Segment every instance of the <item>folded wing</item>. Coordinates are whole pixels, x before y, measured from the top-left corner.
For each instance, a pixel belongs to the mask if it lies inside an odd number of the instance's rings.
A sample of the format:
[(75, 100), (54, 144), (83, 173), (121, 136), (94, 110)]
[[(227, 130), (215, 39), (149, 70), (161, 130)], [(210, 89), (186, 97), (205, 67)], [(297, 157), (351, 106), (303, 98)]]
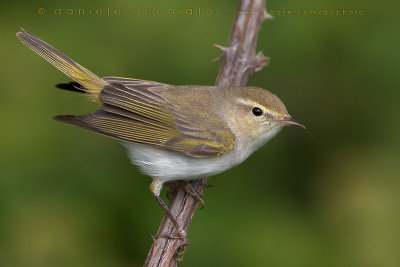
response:
[[(175, 152), (194, 157), (212, 157), (229, 153), (235, 145), (235, 135), (217, 118), (197, 118), (193, 124), (178, 108), (163, 97), (163, 93), (169, 85), (148, 81), (111, 77), (104, 78), (107, 84), (100, 93), (100, 97), (103, 102), (101, 109), (82, 116), (58, 116), (54, 119), (67, 123), (73, 124), (98, 133), (121, 140), (149, 145), (161, 149)], [(212, 120), (211, 124), (206, 120)]]

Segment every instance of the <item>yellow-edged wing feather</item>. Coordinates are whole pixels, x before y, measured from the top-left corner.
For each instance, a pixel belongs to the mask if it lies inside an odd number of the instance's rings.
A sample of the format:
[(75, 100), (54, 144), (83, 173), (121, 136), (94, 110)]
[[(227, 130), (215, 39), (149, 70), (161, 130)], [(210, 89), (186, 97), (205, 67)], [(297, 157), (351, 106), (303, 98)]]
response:
[[(194, 157), (211, 157), (229, 153), (235, 145), (235, 136), (225, 124), (216, 116), (211, 116), (203, 111), (201, 104), (188, 97), (180, 101), (179, 96), (174, 95), (175, 90), (170, 90), (171, 86), (155, 82), (133, 79), (113, 77), (100, 78), (26, 30), (23, 30), (16, 35), (23, 43), (82, 86), (82, 90), (90, 94), (91, 98), (104, 104), (101, 109), (82, 116), (58, 116), (54, 119), (82, 127), (95, 132), (121, 140), (149, 145), (161, 149), (175, 152)], [(203, 95), (203, 101), (207, 102), (210, 100), (205, 100)], [(189, 95), (183, 91), (183, 95)]]
[(190, 110), (184, 105), (185, 109), (181, 110), (175, 105), (171, 104), (166, 95), (170, 86), (165, 84), (131, 79), (115, 78), (104, 78), (109, 85), (105, 86), (100, 95), (103, 105), (100, 110), (81, 116), (57, 116), (56, 119), (67, 123), (74, 124), (92, 131), (121, 140), (149, 145), (161, 149), (180, 153), (188, 156), (199, 157), (210, 157), (222, 155), (230, 152), (235, 144), (235, 136), (218, 117), (203, 116), (201, 111), (194, 109)]

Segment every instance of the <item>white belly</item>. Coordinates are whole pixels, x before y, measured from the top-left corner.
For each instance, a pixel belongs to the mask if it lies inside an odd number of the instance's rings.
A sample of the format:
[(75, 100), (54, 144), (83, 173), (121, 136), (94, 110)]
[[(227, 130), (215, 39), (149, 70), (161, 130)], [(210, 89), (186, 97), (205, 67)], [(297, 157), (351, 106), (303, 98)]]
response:
[(242, 162), (247, 157), (240, 157), (238, 153), (232, 152), (228, 154), (211, 158), (197, 158), (183, 155), (178, 153), (161, 150), (150, 146), (134, 143), (122, 143), (127, 148), (129, 156), (132, 162), (139, 167), (141, 171), (153, 178), (157, 178), (164, 181), (177, 180), (189, 180), (202, 178), (220, 173)]
[(153, 147), (136, 143), (121, 142), (127, 148), (130, 159), (135, 165), (139, 166), (140, 170), (154, 179), (157, 178), (164, 181), (177, 180), (189, 180), (202, 178), (218, 174), (241, 163), (257, 149), (267, 142), (278, 132), (280, 127), (271, 131), (258, 141), (253, 143), (245, 142), (238, 139), (234, 149), (228, 154), (216, 157), (208, 158), (197, 158), (183, 155), (178, 153), (157, 149)]

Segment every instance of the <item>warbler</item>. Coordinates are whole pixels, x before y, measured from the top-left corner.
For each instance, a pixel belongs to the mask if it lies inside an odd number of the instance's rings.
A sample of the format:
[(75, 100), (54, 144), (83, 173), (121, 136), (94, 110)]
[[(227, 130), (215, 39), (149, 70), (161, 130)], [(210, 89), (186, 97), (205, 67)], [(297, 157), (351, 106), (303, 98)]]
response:
[(290, 116), (285, 106), (277, 96), (266, 90), (254, 87), (224, 87), (195, 85), (177, 86), (156, 82), (136, 79), (113, 77), (100, 78), (26, 30), (22, 29), (17, 36), (23, 43), (71, 78), (74, 82), (58, 84), (58, 88), (86, 93), (90, 99), (101, 104), (101, 108), (88, 114), (78, 116), (66, 115), (53, 117), (55, 120), (74, 125), (119, 140), (127, 149), (131, 161), (153, 179), (149, 189), (153, 195), (177, 228), (180, 237), (184, 237), (186, 234), (159, 195), (164, 182), (175, 180), (190, 180), (218, 174), (239, 164), (278, 133), (284, 125), (305, 127)]

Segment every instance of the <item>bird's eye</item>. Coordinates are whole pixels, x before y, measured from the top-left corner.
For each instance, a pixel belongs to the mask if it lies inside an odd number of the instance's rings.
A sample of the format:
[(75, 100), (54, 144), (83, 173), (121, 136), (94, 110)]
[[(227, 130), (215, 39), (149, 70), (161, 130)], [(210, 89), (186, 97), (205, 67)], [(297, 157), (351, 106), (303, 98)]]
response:
[(259, 107), (254, 107), (253, 109), (252, 107), (252, 112), (254, 116), (260, 116), (264, 113), (263, 112)]

